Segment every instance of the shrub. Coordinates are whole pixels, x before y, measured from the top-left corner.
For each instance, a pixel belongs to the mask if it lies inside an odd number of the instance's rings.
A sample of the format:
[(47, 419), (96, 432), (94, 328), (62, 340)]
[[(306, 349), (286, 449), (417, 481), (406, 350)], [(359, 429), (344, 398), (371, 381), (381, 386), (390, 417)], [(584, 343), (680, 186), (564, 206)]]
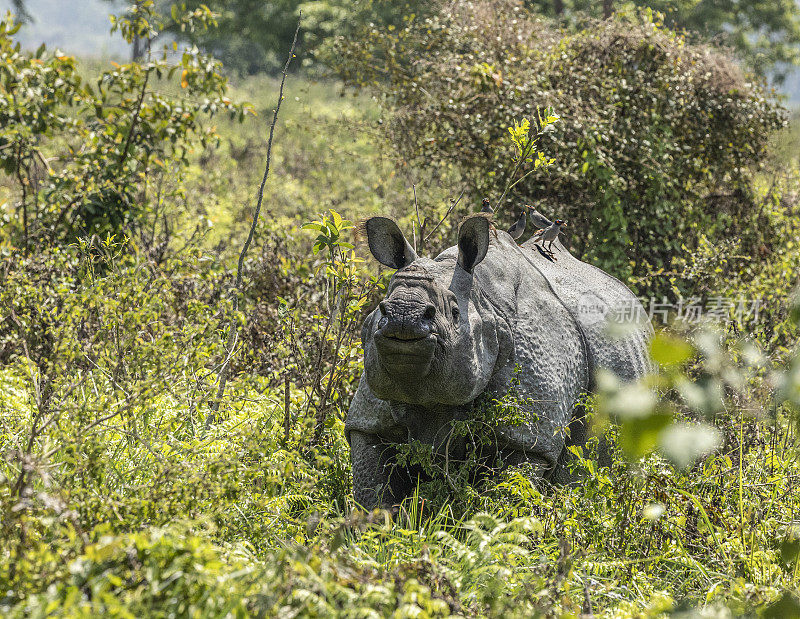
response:
[[(748, 80), (730, 58), (706, 46), (688, 45), (681, 36), (663, 27), (657, 15), (647, 12), (592, 23), (575, 34), (561, 34), (513, 0), (449, 3), (434, 16), (423, 19), (410, 15), (400, 30), (365, 29), (359, 38), (340, 39), (335, 47), (341, 59), (331, 61), (349, 84), (366, 85), (382, 95), (394, 111), (387, 134), (402, 158), (415, 165), (457, 169), (477, 196), (499, 197), (507, 180), (513, 147), (504, 139), (507, 129), (520, 119), (535, 117), (538, 108), (551, 107), (561, 118), (539, 146), (554, 162), (552, 167), (533, 171), (506, 197), (502, 219), (510, 223), (522, 201), (568, 221), (574, 232), (567, 242), (580, 256), (622, 278), (671, 270), (674, 258), (697, 248), (702, 234), (712, 241), (743, 237), (745, 253), (762, 244), (765, 232), (758, 222), (752, 171), (761, 165), (769, 136), (784, 123), (784, 111), (761, 86)], [(639, 281), (639, 292), (647, 294), (668, 292), (663, 277)]]
[[(13, 208), (4, 213), (8, 225), (1, 240), (25, 251), (42, 244), (70, 242), (82, 236), (115, 234), (124, 231), (144, 247), (161, 254), (175, 224), (177, 208), (166, 214), (164, 204), (168, 197), (178, 201), (183, 194), (182, 180), (192, 148), (215, 139), (215, 130), (205, 122), (222, 111), (242, 119), (246, 109), (225, 97), (227, 85), (217, 62), (199, 53), (196, 48), (186, 50), (176, 65), (149, 52), (144, 62), (116, 66), (101, 73), (94, 86), (81, 78), (74, 59), (59, 52), (50, 55), (42, 45), (33, 55), (24, 53), (13, 38), (20, 26), (4, 19), (0, 24), (0, 168), (12, 181)], [(128, 41), (138, 36), (150, 41), (163, 25), (152, 15), (152, 2), (142, 2), (138, 13), (114, 22)], [(210, 21), (210, 11), (201, 9), (175, 18), (183, 28), (200, 28)], [(181, 96), (167, 94), (164, 89), (171, 81)]]

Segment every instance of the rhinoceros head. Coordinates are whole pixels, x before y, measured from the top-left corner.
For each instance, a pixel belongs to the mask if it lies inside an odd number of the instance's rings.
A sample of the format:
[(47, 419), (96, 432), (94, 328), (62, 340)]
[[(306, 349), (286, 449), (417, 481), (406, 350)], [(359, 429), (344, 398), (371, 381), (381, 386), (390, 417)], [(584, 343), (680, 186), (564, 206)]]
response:
[(418, 257), (393, 220), (375, 216), (365, 222), (364, 227), (371, 252), (380, 263), (397, 270), (389, 285), (386, 297), (366, 320), (362, 329), (365, 357), (365, 375), (371, 391), (381, 399), (428, 407), (461, 405), (471, 401), (487, 387), (498, 353), (498, 345), (494, 314), (473, 281), (473, 270), (486, 256), (489, 245), (489, 223), (484, 217), (476, 216), (465, 220), (459, 228), (458, 252), (448, 250), (435, 260)]

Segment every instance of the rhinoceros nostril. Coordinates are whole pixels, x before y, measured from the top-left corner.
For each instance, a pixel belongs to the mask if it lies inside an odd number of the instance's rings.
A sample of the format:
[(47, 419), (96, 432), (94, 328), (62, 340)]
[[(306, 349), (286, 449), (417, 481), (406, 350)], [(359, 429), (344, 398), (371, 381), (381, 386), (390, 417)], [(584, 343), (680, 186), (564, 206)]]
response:
[(386, 305), (384, 301), (381, 301), (378, 306), (380, 311), (381, 315), (385, 316), (387, 312)]
[(436, 309), (434, 305), (430, 304), (427, 304), (427, 305), (424, 312), (423, 317), (428, 320), (433, 319), (436, 313)]

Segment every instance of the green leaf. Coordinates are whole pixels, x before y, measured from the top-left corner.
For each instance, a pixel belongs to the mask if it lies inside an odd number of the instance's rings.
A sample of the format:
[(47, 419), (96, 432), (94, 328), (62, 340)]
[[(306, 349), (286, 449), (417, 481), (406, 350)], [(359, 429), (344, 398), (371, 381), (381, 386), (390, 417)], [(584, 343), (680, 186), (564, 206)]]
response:
[(694, 349), (689, 343), (682, 339), (669, 335), (662, 331), (656, 334), (651, 341), (650, 346), (650, 354), (651, 358), (662, 366), (667, 367), (673, 367), (684, 363), (690, 359), (694, 354)]
[(800, 618), (800, 601), (791, 593), (787, 591), (773, 604), (764, 611), (763, 616), (766, 619), (796, 619)]
[(781, 562), (789, 569), (800, 557), (800, 539), (790, 539), (788, 540), (784, 540), (780, 545), (780, 554)]
[(653, 415), (658, 401), (656, 393), (644, 383), (620, 384), (615, 389), (600, 394), (598, 401), (598, 411), (602, 414), (616, 416), (622, 418), (637, 418), (642, 419)]
[(627, 457), (634, 460), (640, 458), (654, 450), (658, 443), (659, 435), (664, 428), (669, 425), (672, 419), (671, 415), (663, 414), (657, 414), (642, 418), (633, 418), (625, 419), (620, 425), (620, 445)]
[(791, 298), (790, 309), (790, 318), (796, 325), (800, 326), (800, 289), (796, 289)]

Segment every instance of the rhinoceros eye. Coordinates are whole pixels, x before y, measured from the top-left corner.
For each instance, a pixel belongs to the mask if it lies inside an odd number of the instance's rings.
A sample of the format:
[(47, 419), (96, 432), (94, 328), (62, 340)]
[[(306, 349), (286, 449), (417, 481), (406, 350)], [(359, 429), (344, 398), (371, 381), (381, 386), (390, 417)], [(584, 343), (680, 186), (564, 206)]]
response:
[(455, 304), (452, 308), (452, 312), (453, 320), (458, 323), (460, 315), (460, 311), (456, 305)]

